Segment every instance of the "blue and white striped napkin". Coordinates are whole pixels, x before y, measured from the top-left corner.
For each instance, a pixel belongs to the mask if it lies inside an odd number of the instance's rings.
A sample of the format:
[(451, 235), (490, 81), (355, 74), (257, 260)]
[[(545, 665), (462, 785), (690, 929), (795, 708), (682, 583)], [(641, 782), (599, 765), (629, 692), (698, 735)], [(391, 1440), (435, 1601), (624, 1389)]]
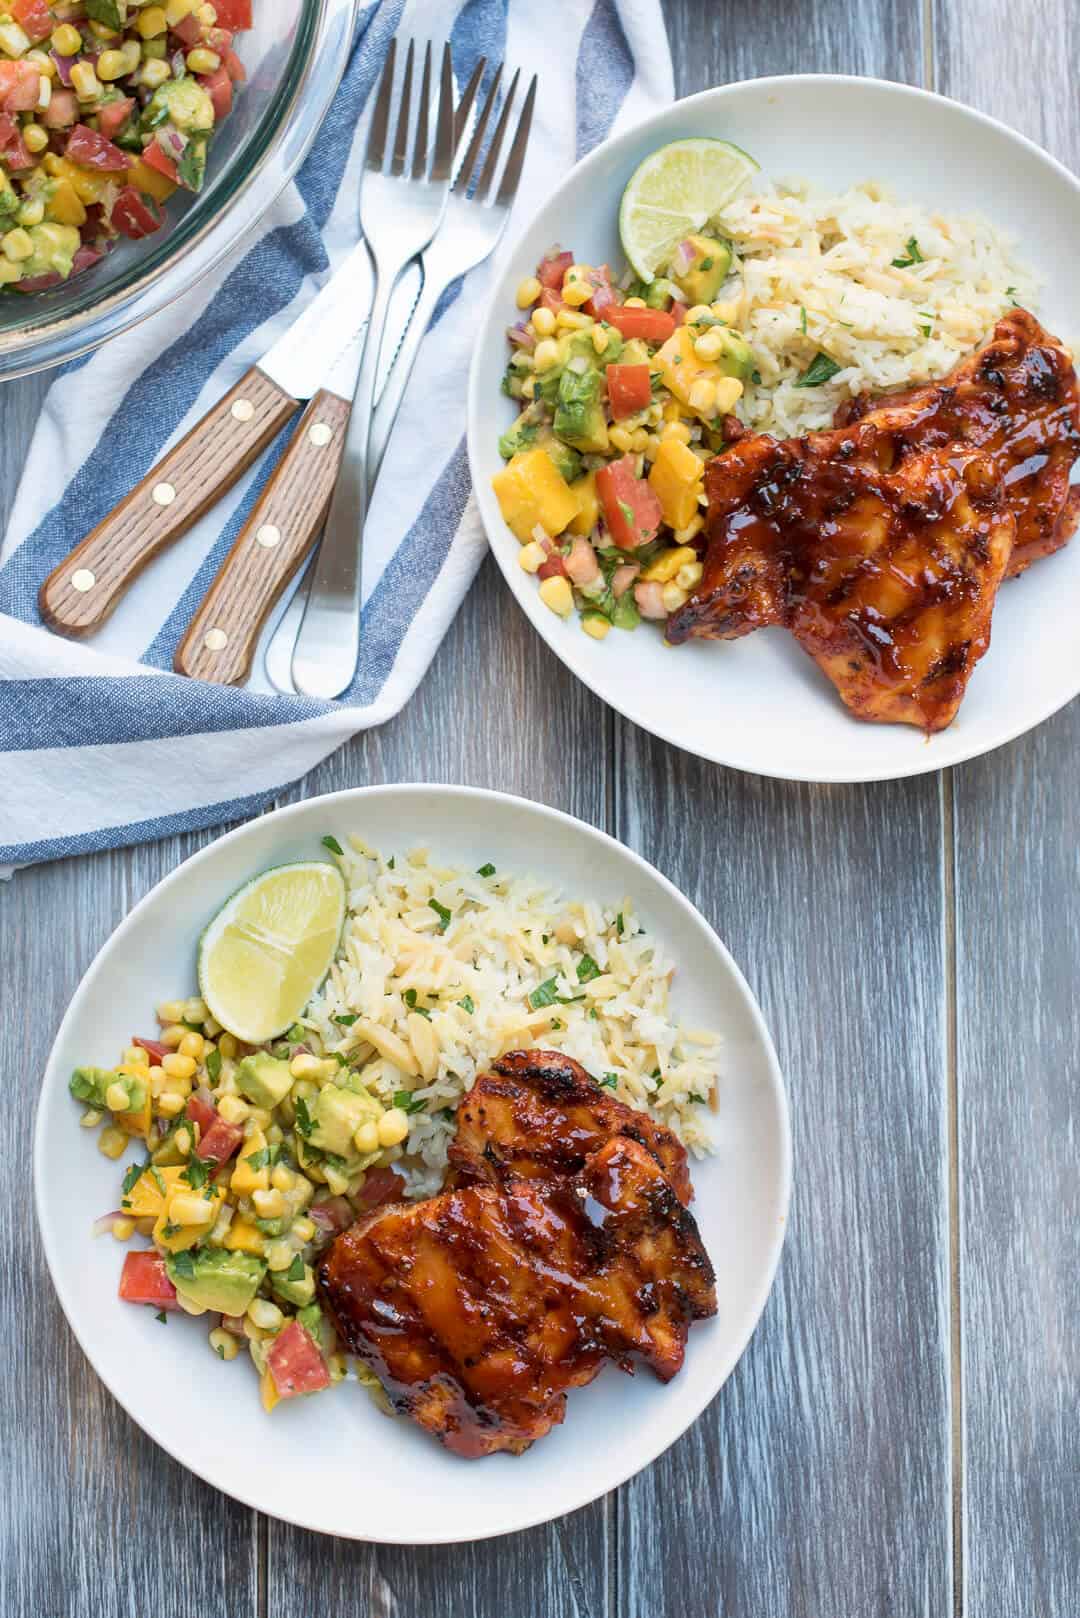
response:
[[(384, 722), (404, 705), (420, 680), (475, 573), (486, 544), (471, 496), (461, 421), (475, 315), (530, 212), (587, 149), (672, 98), (672, 68), (657, 0), (382, 0), (363, 12), (348, 72), (313, 154), (260, 228), (218, 274), (162, 314), (58, 372), (37, 427), (0, 557), (0, 861), (14, 866), (156, 838), (253, 814), (358, 730)], [(361, 137), (356, 129), (391, 35), (401, 28), (422, 38), (450, 37), (462, 84), (481, 54), (542, 75), (522, 194), (498, 253), (443, 299), (436, 337), (425, 342), (380, 477), (366, 538), (363, 649), (356, 680), (342, 701), (333, 704), (206, 685), (171, 674), (173, 652), (202, 595), (259, 493), (282, 443), (200, 524), (142, 575), (92, 642), (68, 642), (42, 629), (35, 600), (43, 578), (296, 318), (356, 240)], [(174, 742), (188, 740), (180, 771)]]

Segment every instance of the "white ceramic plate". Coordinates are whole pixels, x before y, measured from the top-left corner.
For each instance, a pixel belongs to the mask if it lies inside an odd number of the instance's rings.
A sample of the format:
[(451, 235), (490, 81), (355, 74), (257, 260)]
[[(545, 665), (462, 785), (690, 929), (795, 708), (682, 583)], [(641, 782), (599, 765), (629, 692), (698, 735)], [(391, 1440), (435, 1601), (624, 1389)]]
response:
[(655, 735), (713, 761), (760, 774), (825, 782), (888, 779), (937, 769), (987, 752), (1040, 723), (1080, 691), (1080, 640), (1073, 631), (1080, 594), (1080, 542), (1002, 588), (994, 616), (992, 648), (977, 667), (959, 714), (950, 728), (929, 740), (909, 726), (869, 726), (850, 717), (830, 684), (784, 629), (769, 629), (736, 642), (665, 647), (658, 632), (645, 628), (596, 643), (584, 634), (576, 618), (560, 621), (539, 600), (536, 583), (517, 566), (518, 543), (502, 520), (489, 480), (501, 466), (496, 439), (512, 420), (510, 403), (498, 390), (507, 355), (505, 328), (515, 317), (514, 290), (551, 244), (560, 241), (584, 261), (622, 265), (616, 219), (622, 188), (639, 161), (664, 142), (700, 135), (728, 138), (752, 153), (773, 177), (803, 176), (836, 190), (869, 177), (884, 179), (901, 195), (957, 212), (980, 211), (1009, 235), (1044, 283), (1039, 316), (1067, 341), (1080, 343), (1080, 302), (1074, 270), (1080, 256), (1080, 184), (1046, 153), (999, 123), (943, 98), (893, 83), (848, 77), (808, 75), (747, 81), (693, 96), (598, 148), (572, 171), (522, 236), (483, 316), (470, 378), (468, 415), (470, 463), (481, 515), (506, 581), (535, 627), (570, 669), (607, 703)]
[[(454, 1542), (518, 1530), (581, 1506), (624, 1481), (668, 1447), (706, 1406), (734, 1367), (764, 1306), (782, 1245), (789, 1194), (790, 1146), (786, 1101), (774, 1051), (754, 999), (728, 952), (689, 902), (642, 860), (600, 832), (545, 807), (498, 794), (451, 787), (400, 786), (356, 790), (312, 799), (253, 822), (201, 851), (158, 885), (117, 929), (86, 974), (57, 1033), (39, 1104), (34, 1149), (36, 1206), (48, 1264), (67, 1318), (100, 1377), (143, 1429), (189, 1469), (246, 1504), (298, 1525), (353, 1538), (400, 1543)], [(354, 1382), (263, 1414), (248, 1357), (223, 1365), (208, 1349), (206, 1322), (173, 1315), (163, 1327), (150, 1309), (122, 1305), (115, 1295), (124, 1249), (109, 1236), (91, 1237), (92, 1220), (117, 1204), (120, 1165), (104, 1159), (80, 1124), (66, 1085), (74, 1065), (112, 1063), (133, 1032), (153, 1033), (153, 1007), (163, 996), (194, 991), (194, 950), (201, 929), (229, 893), (265, 866), (319, 855), (321, 835), (355, 831), (388, 852), (426, 844), (450, 861), (537, 872), (570, 892), (613, 903), (628, 895), (680, 964), (673, 997), (681, 1015), (722, 1032), (728, 1043), (714, 1158), (695, 1168), (695, 1213), (718, 1274), (719, 1315), (693, 1328), (684, 1369), (666, 1389), (645, 1371), (632, 1379), (609, 1368), (592, 1387), (571, 1393), (567, 1421), (523, 1456), (457, 1459), (405, 1419), (387, 1420)], [(186, 1390), (183, 1398), (162, 1397), (168, 1388)]]

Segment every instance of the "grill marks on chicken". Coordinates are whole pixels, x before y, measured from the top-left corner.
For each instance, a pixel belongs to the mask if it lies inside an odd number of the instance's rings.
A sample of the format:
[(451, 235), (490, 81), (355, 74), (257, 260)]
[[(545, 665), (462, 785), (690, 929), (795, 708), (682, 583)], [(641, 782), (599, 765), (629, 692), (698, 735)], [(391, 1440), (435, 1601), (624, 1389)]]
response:
[(1068, 542), (1080, 512), (1068, 475), (1080, 448), (1080, 396), (1071, 357), (1027, 312), (1018, 309), (1000, 322), (990, 343), (940, 383), (849, 411), (844, 425), (797, 440), (744, 439), (712, 460), (706, 472), (710, 526), (703, 578), (695, 595), (668, 620), (667, 639), (735, 638), (770, 624), (785, 624), (833, 682), (848, 708), (861, 719), (914, 724), (932, 733), (953, 719), (973, 669), (989, 644), (992, 610), (1001, 579)]
[[(319, 1291), (346, 1345), (374, 1368), (394, 1404), (457, 1453), (472, 1458), (503, 1450), (518, 1453), (564, 1419), (567, 1390), (591, 1381), (609, 1358), (628, 1371), (640, 1359), (664, 1382), (681, 1369), (690, 1322), (716, 1313), (714, 1275), (695, 1223), (651, 1146), (623, 1130), (621, 1113), (640, 1116), (604, 1095), (574, 1063), (565, 1079), (576, 1109), (586, 1109), (585, 1085), (601, 1103), (578, 1169), (572, 1146), (546, 1158), (559, 1166), (551, 1175), (538, 1171), (539, 1138), (534, 1132), (518, 1174), (502, 1137), (503, 1155), (486, 1153), (476, 1115), (456, 1169), (463, 1182), (424, 1202), (381, 1208), (338, 1237), (319, 1265)], [(541, 1093), (562, 1058), (555, 1053), (525, 1052), (503, 1059)], [(557, 1132), (561, 1119), (549, 1101), (548, 1126)], [(462, 1114), (488, 1075), (461, 1103)], [(511, 1116), (496, 1109), (499, 1129)]]
[(456, 1136), (447, 1155), (457, 1178), (503, 1183), (508, 1176), (566, 1178), (581, 1171), (587, 1157), (613, 1135), (638, 1141), (663, 1169), (682, 1202), (689, 1203), (692, 1197), (686, 1150), (671, 1131), (607, 1093), (573, 1060), (553, 1050), (511, 1052), (495, 1062), (492, 1071), (480, 1077), (458, 1107)]

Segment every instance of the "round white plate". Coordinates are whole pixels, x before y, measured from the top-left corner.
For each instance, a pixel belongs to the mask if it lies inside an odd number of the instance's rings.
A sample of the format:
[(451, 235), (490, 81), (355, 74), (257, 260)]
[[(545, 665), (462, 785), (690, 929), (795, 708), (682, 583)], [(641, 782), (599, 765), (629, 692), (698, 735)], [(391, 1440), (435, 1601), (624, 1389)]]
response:
[[(726, 949), (687, 899), (641, 859), (602, 833), (543, 806), (491, 792), (422, 785), (359, 789), (306, 801), (252, 822), (198, 853), (160, 883), (117, 929), (86, 974), (64, 1018), (50, 1058), (38, 1110), (34, 1148), (35, 1200), (46, 1256), (63, 1309), (89, 1359), (112, 1393), (150, 1436), (199, 1476), (254, 1508), (307, 1528), (359, 1539), (414, 1544), (474, 1539), (519, 1530), (581, 1506), (622, 1482), (665, 1450), (701, 1412), (733, 1369), (764, 1306), (782, 1246), (789, 1195), (790, 1143), (786, 1102), (775, 1054), (753, 997)], [(591, 1387), (571, 1393), (567, 1421), (523, 1456), (457, 1459), (406, 1419), (384, 1418), (355, 1382), (262, 1412), (254, 1368), (246, 1356), (224, 1365), (208, 1349), (206, 1323), (173, 1314), (163, 1327), (150, 1309), (123, 1305), (115, 1296), (124, 1249), (109, 1236), (91, 1237), (92, 1220), (117, 1204), (120, 1165), (102, 1158), (66, 1090), (73, 1066), (111, 1063), (133, 1033), (154, 1031), (153, 1007), (164, 996), (194, 991), (194, 951), (200, 931), (228, 894), (265, 866), (320, 855), (320, 837), (356, 832), (388, 853), (426, 844), (449, 861), (536, 873), (571, 893), (616, 903), (627, 895), (679, 964), (673, 996), (679, 1013), (726, 1036), (716, 1156), (694, 1169), (695, 1212), (717, 1272), (719, 1316), (692, 1329), (684, 1370), (665, 1388), (644, 1370), (632, 1379), (610, 1368)]]
[(953, 726), (929, 740), (913, 727), (869, 725), (850, 717), (833, 688), (785, 629), (773, 628), (731, 643), (692, 643), (670, 650), (649, 627), (592, 642), (575, 617), (561, 621), (540, 602), (535, 581), (517, 566), (518, 543), (503, 521), (489, 480), (502, 465), (496, 439), (511, 424), (511, 402), (498, 391), (508, 352), (504, 329), (515, 319), (514, 288), (555, 241), (571, 248), (580, 260), (623, 266), (616, 218), (622, 188), (639, 161), (663, 142), (700, 135), (726, 138), (747, 149), (773, 178), (801, 176), (836, 190), (870, 177), (885, 180), (897, 193), (953, 212), (981, 212), (1008, 235), (1044, 284), (1038, 312), (1050, 330), (1080, 345), (1080, 300), (1074, 268), (1080, 260), (1080, 185), (1064, 168), (1022, 136), (959, 104), (902, 85), (852, 77), (808, 75), (747, 81), (690, 97), (605, 144), (577, 165), (522, 236), (484, 313), (471, 372), (468, 415), (470, 461), (479, 507), (490, 541), (510, 588), (537, 630), (573, 672), (612, 707), (654, 734), (707, 759), (759, 774), (824, 782), (872, 780), (915, 775), (983, 754), (1040, 723), (1080, 691), (1080, 640), (1073, 631), (1080, 598), (1080, 542), (1002, 587), (994, 617), (992, 647), (977, 668)]

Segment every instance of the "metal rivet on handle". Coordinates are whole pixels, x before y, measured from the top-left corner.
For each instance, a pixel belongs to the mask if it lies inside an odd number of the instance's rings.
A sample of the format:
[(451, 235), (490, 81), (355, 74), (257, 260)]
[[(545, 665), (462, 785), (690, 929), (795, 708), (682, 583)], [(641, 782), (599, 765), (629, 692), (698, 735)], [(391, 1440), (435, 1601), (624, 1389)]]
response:
[(234, 401), (231, 406), (231, 416), (241, 422), (246, 422), (251, 420), (255, 412), (255, 407), (251, 401), (242, 398)]
[(176, 490), (169, 482), (162, 482), (152, 487), (151, 498), (157, 505), (164, 507), (170, 505), (176, 497)]
[(324, 422), (317, 422), (309, 430), (309, 440), (316, 447), (324, 447), (331, 442), (333, 435), (333, 429)]
[(209, 651), (215, 652), (223, 650), (228, 645), (228, 635), (219, 628), (211, 628), (204, 636), (203, 641), (204, 647)]
[(87, 593), (96, 583), (96, 575), (90, 569), (78, 569), (72, 575), (70, 581), (71, 587), (81, 593)]
[(277, 546), (280, 542), (282, 537), (280, 529), (272, 524), (263, 524), (257, 531), (255, 536), (258, 543), (262, 546), (269, 549)]

